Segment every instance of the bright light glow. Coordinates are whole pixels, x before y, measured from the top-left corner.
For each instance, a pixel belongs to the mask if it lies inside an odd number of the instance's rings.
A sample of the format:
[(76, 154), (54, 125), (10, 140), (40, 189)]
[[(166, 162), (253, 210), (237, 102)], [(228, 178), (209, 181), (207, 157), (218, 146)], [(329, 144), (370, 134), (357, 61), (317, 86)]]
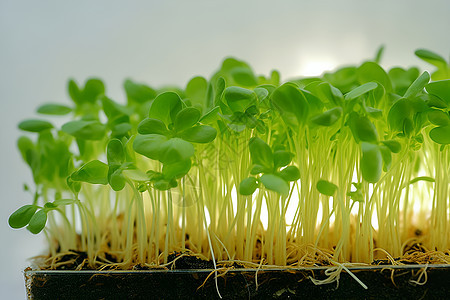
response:
[(318, 76), (325, 72), (326, 71), (330, 71), (336, 68), (337, 64), (333, 59), (327, 58), (314, 58), (309, 60), (302, 62), (299, 70), (299, 75), (304, 76)]
[(209, 227), (211, 223), (211, 220), (210, 216), (209, 211), (205, 205), (204, 207), (205, 217), (207, 225), (207, 227)]

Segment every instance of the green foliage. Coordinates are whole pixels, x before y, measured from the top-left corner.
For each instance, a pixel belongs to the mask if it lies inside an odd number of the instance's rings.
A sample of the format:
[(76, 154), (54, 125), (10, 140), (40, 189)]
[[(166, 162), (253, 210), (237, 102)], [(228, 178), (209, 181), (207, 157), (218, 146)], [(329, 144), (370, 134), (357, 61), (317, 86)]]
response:
[[(28, 119), (18, 124), (24, 135), (16, 141), (21, 157), (30, 168), (34, 185), (26, 185), (26, 191), (32, 194), (32, 201), (13, 212), (7, 222), (13, 228), (26, 228), (35, 235), (43, 231), (62, 253), (73, 250), (86, 252), (91, 267), (110, 258), (102, 256), (110, 249), (119, 265), (150, 264), (157, 266), (167, 263), (169, 250), (177, 249), (220, 260), (230, 258), (249, 262), (263, 260), (272, 265), (287, 265), (302, 261), (297, 243), (327, 247), (333, 261), (342, 262), (355, 259), (370, 263), (375, 244), (394, 257), (401, 257), (406, 238), (412, 230), (407, 219), (418, 202), (427, 219), (412, 223), (429, 226), (431, 232), (432, 224), (444, 224), (448, 219), (448, 155), (450, 140), (450, 74), (448, 61), (429, 50), (416, 50), (416, 55), (436, 68), (430, 73), (414, 67), (384, 69), (379, 65), (383, 50), (381, 46), (374, 59), (357, 66), (346, 66), (319, 76), (283, 82), (277, 70), (267, 75), (257, 75), (248, 64), (234, 58), (226, 58), (217, 72), (210, 78), (195, 76), (183, 88), (172, 86), (156, 89), (129, 79), (124, 82), (126, 99), (110, 99), (101, 79), (90, 78), (81, 86), (72, 79), (67, 83), (71, 105), (45, 104), (37, 109), (40, 119)], [(421, 239), (429, 249), (446, 250), (444, 243), (434, 245), (441, 233)], [(261, 214), (267, 208), (268, 227), (261, 227)], [(376, 213), (380, 230), (376, 231), (371, 222)], [(264, 245), (256, 251), (252, 248), (260, 242)], [(287, 217), (291, 208), (294, 216), (291, 221)], [(420, 195), (430, 195), (429, 199), (422, 199)], [(337, 237), (328, 237), (332, 233), (340, 233)]]
[(37, 110), (38, 113), (48, 115), (66, 115), (73, 111), (72, 110), (70, 107), (64, 105), (56, 104), (43, 104), (45, 105), (41, 105)]
[(258, 183), (257, 179), (253, 177), (248, 177), (241, 182), (239, 186), (239, 193), (242, 195), (252, 195), (258, 187), (259, 186)]
[(255, 104), (257, 99), (256, 94), (252, 91), (248, 89), (240, 87), (227, 87), (224, 91), (223, 97), (228, 106), (232, 112), (245, 112), (246, 109)]
[(85, 164), (73, 173), (71, 175), (71, 180), (85, 182), (93, 184), (101, 184), (105, 185), (108, 183), (107, 179), (108, 169), (108, 165), (98, 160), (94, 160)]
[(8, 221), (9, 225), (13, 228), (20, 228), (24, 227), (28, 224), (38, 208), (36, 205), (25, 205), (18, 209), (13, 213), (10, 216)]
[(373, 183), (377, 182), (381, 176), (383, 160), (381, 152), (379, 146), (375, 145), (365, 142), (361, 144), (362, 155), (360, 165), (361, 163), (361, 170), (363, 178), (368, 182)]
[(20, 122), (18, 126), (21, 130), (32, 132), (39, 132), (53, 128), (53, 126), (50, 122), (43, 120), (27, 120)]
[(296, 128), (305, 122), (308, 115), (309, 107), (307, 100), (304, 94), (295, 86), (291, 84), (287, 83), (275, 89), (272, 95), (272, 103), (275, 108), (279, 111), (284, 121), (290, 126)]
[(156, 97), (151, 106), (149, 113), (149, 117), (153, 119), (157, 119), (163, 122), (167, 126), (172, 123), (175, 119), (177, 114), (181, 111), (182, 107), (182, 102), (179, 96), (174, 92), (164, 92)]
[(326, 195), (327, 196), (333, 196), (337, 190), (338, 188), (336, 185), (328, 181), (322, 179), (318, 181), (316, 185), (317, 190), (322, 194)]

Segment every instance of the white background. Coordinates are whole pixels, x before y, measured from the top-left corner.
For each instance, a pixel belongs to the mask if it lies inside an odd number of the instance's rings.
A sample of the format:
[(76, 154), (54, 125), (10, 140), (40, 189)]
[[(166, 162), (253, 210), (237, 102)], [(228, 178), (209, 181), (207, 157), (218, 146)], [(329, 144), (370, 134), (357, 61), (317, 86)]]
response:
[(25, 299), (22, 271), (27, 265), (26, 258), (42, 253), (45, 248), (42, 235), (34, 236), (25, 230), (11, 230), (7, 224), (7, 218), (15, 209), (32, 201), (32, 197), (22, 190), (24, 181), (32, 185), (31, 177), (15, 146), (18, 135), (17, 122), (33, 116), (37, 106), (45, 102), (70, 103), (66, 94), (66, 82), (70, 76), (82, 83), (88, 76), (99, 76), (105, 80), (108, 95), (118, 101), (124, 101), (123, 80), (127, 77), (156, 86), (175, 84), (182, 86), (194, 75), (210, 76), (219, 66), (224, 57), (231, 55), (249, 62), (258, 74), (268, 74), (273, 67), (281, 71), (283, 79), (298, 75), (309, 75), (343, 64), (357, 64), (373, 56), (380, 45), (385, 43), (386, 49), (382, 64), (387, 67), (395, 65), (426, 67), (413, 54), (415, 49), (423, 47), (436, 51), (447, 58), (450, 52), (450, 2), (446, 0), (410, 1), (363, 1), (359, 0), (337, 1), (215, 1), (211, 0), (195, 1), (71, 1), (10, 1), (0, 0), (0, 157), (1, 183), (0, 212), (0, 299)]

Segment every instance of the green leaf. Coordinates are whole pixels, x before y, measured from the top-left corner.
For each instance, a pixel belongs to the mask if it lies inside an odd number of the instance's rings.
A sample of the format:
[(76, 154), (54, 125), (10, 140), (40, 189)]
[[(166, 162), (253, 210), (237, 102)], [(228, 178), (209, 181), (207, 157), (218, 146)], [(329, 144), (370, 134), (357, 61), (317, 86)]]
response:
[(182, 138), (184, 140), (189, 142), (198, 143), (208, 143), (214, 140), (217, 134), (217, 133), (216, 129), (210, 126), (206, 125), (199, 125), (187, 129), (179, 133), (178, 136)]
[(322, 179), (318, 181), (316, 185), (317, 190), (322, 194), (326, 195), (327, 196), (333, 196), (337, 190), (338, 188), (336, 185), (328, 181)]
[(380, 179), (382, 171), (383, 161), (381, 152), (378, 146), (370, 143), (363, 142), (361, 145), (362, 153), (363, 153), (361, 158), (360, 165), (361, 170), (363, 178), (368, 182), (373, 183), (377, 182)]
[(150, 108), (149, 115), (150, 118), (160, 120), (164, 122), (167, 127), (170, 124), (174, 121), (177, 114), (182, 108), (182, 102), (179, 96), (174, 92), (165, 92), (158, 95), (154, 100)]
[(105, 136), (106, 130), (106, 126), (102, 124), (98, 121), (93, 120), (91, 121), (77, 120), (75, 121), (71, 121), (66, 123), (62, 126), (61, 130), (79, 139), (86, 140), (101, 140)]
[(379, 64), (381, 60), (384, 50), (384, 45), (383, 45), (379, 47), (376, 54), (374, 61), (375, 63)]
[(187, 97), (191, 102), (192, 104), (197, 105), (203, 109), (206, 105), (206, 95), (208, 84), (206, 79), (200, 76), (191, 79), (188, 83), (186, 87), (185, 92)]
[(450, 144), (450, 125), (445, 125), (447, 126), (436, 127), (431, 130), (429, 134), (430, 138), (435, 142), (439, 144), (444, 144), (442, 145)]
[(193, 156), (195, 151), (193, 145), (189, 142), (179, 138), (172, 138), (161, 144), (160, 149), (160, 155), (159, 159), (162, 163), (167, 164), (172, 164), (182, 160), (186, 160)]
[(94, 160), (85, 164), (76, 171), (70, 176), (73, 181), (78, 181), (87, 182), (93, 184), (101, 184), (105, 185), (108, 184), (108, 165), (98, 160)]
[(53, 204), (56, 206), (69, 205), (77, 203), (77, 200), (73, 199), (58, 199), (54, 201), (53, 200)]
[(108, 172), (108, 182), (111, 187), (114, 191), (120, 191), (124, 188), (126, 183), (125, 178), (122, 173), (123, 169), (116, 165), (114, 166), (110, 166)]
[(177, 161), (177, 162), (170, 164), (164, 164), (163, 166), (162, 173), (164, 176), (164, 178), (169, 180), (173, 178), (177, 179), (181, 178), (186, 175), (189, 171), (191, 167), (191, 162), (190, 158), (185, 160)]
[(45, 105), (41, 105), (37, 110), (37, 112), (41, 114), (52, 115), (64, 115), (68, 114), (73, 110), (69, 107), (64, 105), (56, 104), (43, 104)]
[(122, 123), (120, 124), (114, 125), (111, 129), (111, 137), (121, 138), (125, 136), (128, 136), (129, 132), (133, 129), (132, 125), (128, 123)]
[(383, 110), (379, 109), (375, 109), (375, 108), (368, 106), (364, 106), (365, 110), (370, 117), (380, 119), (383, 117)]
[(149, 176), (144, 172), (138, 169), (127, 169), (122, 171), (122, 174), (126, 177), (134, 181), (145, 182), (145, 181), (149, 181)]
[(224, 91), (223, 96), (228, 106), (232, 112), (245, 112), (245, 110), (251, 106), (256, 104), (257, 100), (256, 94), (252, 91), (241, 87), (233, 86), (231, 87), (227, 87)]
[(392, 140), (387, 140), (385, 141), (381, 141), (385, 146), (389, 148), (391, 152), (395, 153), (399, 153), (401, 149), (401, 145), (398, 141)]
[(101, 98), (103, 110), (108, 119), (110, 123), (117, 123), (117, 119), (123, 120), (129, 122), (129, 116), (133, 114), (133, 110), (132, 108), (128, 106), (122, 105), (110, 99), (105, 96), (101, 97)]
[(38, 155), (36, 150), (34, 144), (31, 139), (25, 136), (21, 136), (17, 141), (17, 145), (24, 161), (31, 167), (38, 162), (37, 157)]
[(331, 126), (337, 122), (341, 116), (342, 114), (342, 108), (340, 107), (335, 107), (311, 118), (311, 122), (312, 122), (317, 125), (324, 126)]
[(169, 131), (166, 126), (162, 121), (158, 119), (146, 118), (139, 123), (138, 128), (138, 133), (143, 134), (155, 134), (168, 136), (170, 132)]
[(410, 120), (414, 113), (414, 109), (412, 105), (410, 100), (403, 98), (398, 100), (398, 101), (394, 103), (389, 111), (387, 120), (390, 127), (392, 131), (398, 131), (402, 132), (404, 129), (404, 124), (406, 120)]
[(230, 73), (234, 81), (239, 85), (249, 87), (257, 85), (257, 82), (252, 70), (248, 67), (233, 67), (235, 68), (231, 69)]
[(74, 102), (79, 105), (82, 101), (81, 96), (81, 91), (78, 86), (76, 82), (72, 79), (71, 78), (68, 82), (68, 91), (69, 95)]
[(48, 212), (52, 210), (55, 210), (57, 208), (57, 204), (56, 206), (55, 204), (51, 202), (48, 202), (44, 204), (44, 209), (47, 213)]
[(447, 63), (445, 59), (441, 56), (431, 51), (424, 49), (419, 49), (415, 51), (415, 55), (417, 56), (423, 60), (441, 69), (445, 69), (447, 67)]
[(108, 144), (107, 147), (107, 156), (108, 164), (114, 164), (112, 163), (122, 164), (125, 160), (125, 155), (122, 142), (120, 140), (116, 139), (111, 139)]
[(450, 124), (450, 118), (449, 114), (437, 109), (433, 109), (428, 112), (428, 118), (431, 123), (435, 125), (444, 126)]
[(368, 93), (368, 92), (373, 90), (378, 87), (378, 84), (375, 82), (367, 82), (357, 87), (345, 95), (345, 99), (348, 100), (356, 99), (357, 98), (364, 94)]
[(19, 123), (18, 127), (22, 130), (32, 132), (40, 132), (49, 129), (53, 128), (53, 125), (49, 122), (44, 120), (30, 119), (29, 120), (25, 120)]
[(258, 101), (260, 103), (264, 102), (264, 100), (266, 100), (269, 95), (269, 91), (265, 88), (261, 87), (258, 87), (254, 89), (255, 94), (257, 95)]
[(221, 107), (217, 106), (213, 108), (203, 116), (201, 118), (199, 121), (200, 123), (207, 124), (211, 124), (220, 119), (218, 113), (220, 112), (220, 108)]
[(359, 67), (356, 72), (358, 81), (362, 84), (374, 81), (380, 83), (384, 87), (387, 92), (392, 92), (392, 84), (388, 75), (381, 66), (374, 62), (366, 62)]
[(201, 116), (201, 114), (199, 110), (193, 107), (187, 107), (183, 109), (176, 115), (176, 117), (174, 123), (174, 129), (177, 131), (182, 131), (182, 130), (190, 128), (196, 124), (197, 124)]
[(124, 88), (126, 92), (129, 103), (130, 102), (144, 103), (153, 99), (156, 97), (156, 91), (153, 89), (143, 84), (136, 83), (128, 79), (124, 83)]
[(94, 103), (99, 97), (105, 93), (105, 88), (103, 82), (99, 79), (98, 79), (93, 78), (88, 80), (85, 84), (85, 86), (82, 92), (82, 98), (85, 102)]
[(292, 158), (292, 153), (287, 151), (282, 150), (278, 150), (273, 153), (274, 165), (275, 169), (286, 166), (287, 165), (291, 162)]
[(272, 151), (268, 145), (264, 141), (257, 137), (252, 137), (249, 142), (249, 148), (251, 156), (252, 162), (254, 164), (263, 166), (265, 170), (264, 172), (268, 172), (274, 168), (274, 160), (273, 156)]
[(137, 135), (133, 143), (133, 149), (138, 153), (155, 160), (159, 160), (160, 157), (161, 147), (168, 139), (168, 138), (162, 135), (156, 134), (147, 134), (145, 135)]
[(248, 177), (241, 181), (240, 185), (239, 186), (239, 193), (242, 195), (252, 195), (258, 187), (258, 183), (255, 177)]
[(299, 179), (300, 178), (300, 174), (299, 169), (295, 166), (288, 166), (279, 172), (279, 176), (283, 178), (285, 180), (289, 182), (290, 181), (295, 181)]
[(11, 227), (16, 229), (24, 227), (28, 224), (35, 213), (38, 207), (35, 205), (26, 205), (21, 207), (11, 214), (10, 218), (9, 216), (8, 222)]
[(354, 201), (360, 202), (364, 202), (364, 198), (362, 192), (359, 190), (351, 192), (349, 192), (347, 193), (347, 197), (348, 196)]
[(410, 98), (414, 97), (423, 90), (425, 86), (429, 83), (430, 79), (430, 75), (429, 73), (425, 71), (415, 80), (407, 90), (404, 95), (405, 98)]
[(47, 220), (47, 213), (44, 209), (40, 210), (32, 216), (29, 223), (27, 228), (31, 233), (36, 234), (40, 233), (44, 228), (46, 224)]
[(430, 82), (426, 87), (427, 92), (430, 94), (435, 96), (444, 101), (447, 105), (447, 107), (450, 106), (450, 79), (446, 79), (448, 80), (442, 80)]
[(376, 129), (374, 125), (368, 118), (364, 116), (360, 116), (355, 113), (352, 113), (349, 118), (349, 125), (354, 137), (357, 142), (361, 141), (366, 142), (376, 143), (378, 140), (378, 134)]
[(287, 197), (289, 193), (289, 185), (285, 180), (278, 176), (273, 174), (265, 174), (260, 177), (260, 180), (266, 188), (272, 191), (274, 191), (285, 197)]
[(218, 77), (215, 83), (214, 90), (214, 104), (215, 106), (219, 106), (219, 103), (221, 103), (222, 96), (226, 86), (226, 83), (223, 77)]
[(177, 183), (175, 179), (170, 180), (162, 179), (157, 179), (153, 184), (154, 188), (160, 190), (168, 190), (172, 188), (177, 186)]
[(69, 175), (66, 180), (68, 186), (72, 192), (73, 193), (76, 195), (80, 192), (81, 188), (81, 183), (79, 182), (73, 181)]
[(253, 164), (255, 165), (252, 165), (252, 168), (250, 172), (251, 175), (256, 175), (264, 172), (267, 171), (265, 170), (270, 171), (268, 170), (263, 166), (257, 164)]
[(304, 95), (298, 88), (291, 84), (287, 83), (279, 87), (273, 92), (271, 97), (273, 106), (278, 110), (285, 121), (289, 126), (296, 128), (302, 124), (305, 123), (308, 115), (309, 107), (308, 103)]
[(330, 103), (334, 106), (342, 106), (343, 96), (341, 91), (327, 82), (322, 82), (317, 85), (317, 94), (321, 100), (325, 103)]

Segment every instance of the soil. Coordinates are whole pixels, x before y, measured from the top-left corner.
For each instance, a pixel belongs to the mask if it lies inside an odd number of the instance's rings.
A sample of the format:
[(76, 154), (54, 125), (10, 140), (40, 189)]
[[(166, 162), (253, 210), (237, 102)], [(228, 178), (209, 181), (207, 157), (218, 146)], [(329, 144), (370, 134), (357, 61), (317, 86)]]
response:
[[(447, 299), (450, 294), (450, 267), (435, 267), (429, 265), (425, 274), (420, 279), (421, 269), (410, 265), (403, 269), (389, 267), (386, 260), (373, 261), (375, 265), (382, 265), (376, 270), (351, 270), (368, 287), (367, 291), (345, 271), (341, 272), (339, 280), (331, 284), (315, 285), (309, 278), (326, 279), (325, 268), (272, 270), (262, 269), (258, 271), (246, 269), (236, 263), (225, 271), (218, 272), (217, 287), (223, 299)], [(61, 265), (58, 270), (29, 271), (25, 273), (27, 288), (30, 299), (219, 299), (214, 275), (212, 262), (203, 260), (194, 256), (187, 256), (174, 253), (169, 256), (171, 263), (167, 269), (154, 270), (142, 265), (135, 266), (132, 271), (95, 271), (83, 266), (79, 272), (60, 272), (80, 265), (84, 259), (85, 254), (80, 252), (64, 258), (74, 263)], [(424, 284), (413, 283), (414, 279)]]

